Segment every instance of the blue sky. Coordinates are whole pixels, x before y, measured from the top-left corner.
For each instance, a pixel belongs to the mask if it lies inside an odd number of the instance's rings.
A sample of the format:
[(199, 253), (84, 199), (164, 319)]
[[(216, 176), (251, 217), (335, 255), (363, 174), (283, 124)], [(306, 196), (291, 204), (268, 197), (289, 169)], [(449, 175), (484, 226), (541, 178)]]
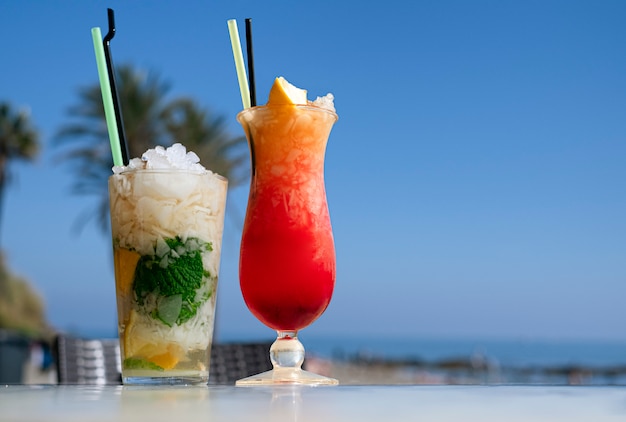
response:
[[(1, 76), (0, 99), (28, 109), (42, 137), (43, 151), (36, 163), (12, 166), (15, 179), (7, 193), (0, 235), (1, 245), (13, 270), (29, 279), (45, 299), (50, 322), (59, 329), (83, 332), (115, 332), (114, 286), (109, 237), (90, 225), (78, 236), (71, 229), (81, 211), (93, 204), (90, 198), (69, 195), (73, 174), (56, 162), (51, 137), (67, 120), (67, 109), (77, 101), (77, 88), (98, 82), (90, 31), (93, 26), (107, 27), (106, 7), (116, 9), (117, 34), (112, 43), (114, 62), (156, 71), (171, 84), (171, 96), (189, 96), (227, 118), (233, 134), (243, 134), (234, 117), (241, 107), (226, 21), (236, 18), (243, 37), (244, 17), (253, 18), (258, 99), (264, 103), (274, 77), (282, 75), (314, 96), (333, 93), (340, 118), (331, 135), (327, 151), (326, 184), (337, 249), (338, 269), (335, 295), (326, 313), (301, 336), (364, 336), (533, 338), (626, 340), (626, 218), (626, 25), (626, 3), (619, 1), (404, 1), (370, 2), (359, 5), (326, 0), (311, 2), (195, 1), (167, 2), (133, 1), (4, 1), (0, 7)], [(238, 286), (237, 266), (241, 222), (231, 220), (226, 223), (219, 291), (218, 334), (223, 339), (269, 338), (272, 333), (253, 318), (244, 305)], [(247, 198), (247, 186), (230, 192), (228, 206), (243, 216)]]

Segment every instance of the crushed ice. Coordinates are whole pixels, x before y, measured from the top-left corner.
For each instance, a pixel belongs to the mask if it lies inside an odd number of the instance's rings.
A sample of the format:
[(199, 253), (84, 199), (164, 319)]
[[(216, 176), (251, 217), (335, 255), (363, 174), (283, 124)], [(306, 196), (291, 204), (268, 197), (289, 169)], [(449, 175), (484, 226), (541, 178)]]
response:
[(199, 162), (199, 157), (192, 151), (187, 152), (186, 147), (178, 142), (167, 148), (158, 146), (145, 152), (141, 158), (132, 158), (127, 166), (114, 166), (112, 171), (116, 174), (126, 171), (133, 170), (154, 170), (173, 169), (186, 170), (201, 173), (208, 172)]
[(325, 96), (321, 97), (318, 97), (311, 103), (315, 106), (329, 110), (334, 112), (336, 111), (334, 105), (334, 98), (333, 94), (329, 93)]

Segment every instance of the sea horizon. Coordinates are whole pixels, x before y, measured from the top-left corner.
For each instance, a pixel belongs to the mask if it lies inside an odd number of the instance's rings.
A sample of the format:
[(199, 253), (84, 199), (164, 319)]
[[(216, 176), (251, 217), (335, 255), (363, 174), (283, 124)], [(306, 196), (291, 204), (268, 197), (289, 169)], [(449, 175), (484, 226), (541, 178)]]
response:
[(429, 362), (458, 359), (479, 358), (490, 361), (498, 365), (511, 367), (572, 365), (597, 367), (616, 366), (626, 366), (626, 341), (601, 339), (549, 339), (541, 338), (533, 339), (523, 338), (437, 337), (383, 338), (369, 336), (365, 337), (333, 338), (307, 338), (302, 340), (309, 351), (330, 358), (363, 358), (389, 360), (409, 360)]
[[(390, 361), (437, 362), (446, 360), (480, 358), (504, 367), (557, 366), (572, 365), (591, 367), (626, 367), (626, 340), (612, 339), (505, 338), (499, 337), (453, 337), (417, 336), (405, 337), (366, 335), (334, 335), (322, 336), (314, 334), (309, 336), (306, 333), (299, 335), (308, 355), (335, 360), (351, 360), (358, 359)], [(256, 334), (232, 334), (224, 335), (219, 333), (214, 340), (221, 343), (240, 342), (270, 342), (274, 339), (270, 335)], [(67, 334), (93, 338), (117, 338), (117, 333), (111, 330), (91, 330), (87, 331), (67, 330)]]

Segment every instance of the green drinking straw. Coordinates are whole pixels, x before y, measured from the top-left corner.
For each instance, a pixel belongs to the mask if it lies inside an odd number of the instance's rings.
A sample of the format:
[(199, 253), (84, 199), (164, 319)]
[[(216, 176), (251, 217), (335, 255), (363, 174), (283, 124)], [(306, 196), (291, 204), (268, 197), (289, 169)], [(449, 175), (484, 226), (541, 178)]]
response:
[(102, 42), (101, 28), (95, 27), (91, 29), (98, 71), (102, 96), (105, 115), (110, 142), (114, 165), (117, 166), (122, 166), (123, 162), (118, 131), (116, 121), (112, 95), (108, 74), (104, 49)]
[(227, 20), (231, 43), (237, 74), (241, 96), (244, 110), (250, 107), (250, 95), (244, 63), (242, 50), (239, 37), (236, 20), (232, 19)]

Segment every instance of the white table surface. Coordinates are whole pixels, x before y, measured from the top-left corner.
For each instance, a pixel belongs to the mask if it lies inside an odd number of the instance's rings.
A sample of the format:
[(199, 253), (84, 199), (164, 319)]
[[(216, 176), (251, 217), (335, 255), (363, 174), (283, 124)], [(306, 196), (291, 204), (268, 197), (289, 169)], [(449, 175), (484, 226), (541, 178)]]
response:
[(328, 387), (193, 387), (67, 386), (0, 386), (0, 421), (47, 421), (167, 421), (171, 422), (268, 421), (328, 422), (339, 421), (478, 421), (483, 422), (548, 421), (582, 421), (587, 422), (626, 421), (626, 387), (470, 386), (350, 386)]

